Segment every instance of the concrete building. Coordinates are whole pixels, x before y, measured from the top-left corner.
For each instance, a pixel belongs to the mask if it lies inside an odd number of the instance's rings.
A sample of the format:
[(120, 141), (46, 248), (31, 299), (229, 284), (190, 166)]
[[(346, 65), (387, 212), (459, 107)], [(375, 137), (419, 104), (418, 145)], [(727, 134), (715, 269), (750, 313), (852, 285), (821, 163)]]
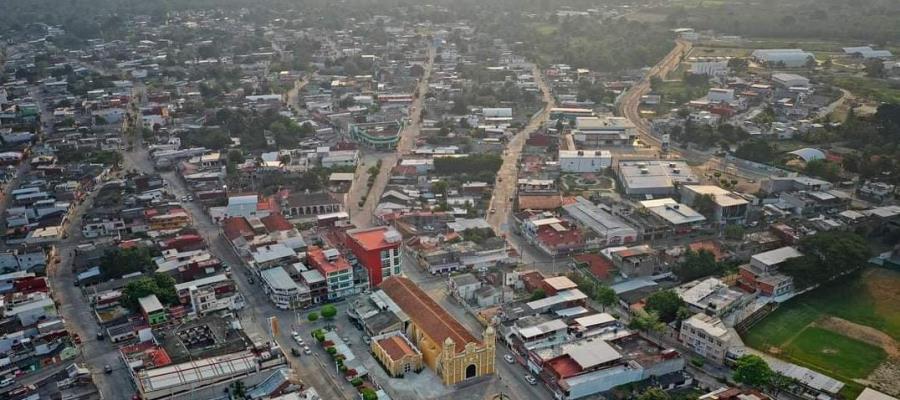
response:
[(399, 121), (389, 121), (387, 122), (379, 122), (350, 124), (349, 129), (349, 135), (351, 139), (362, 145), (376, 149), (383, 150), (389, 150), (395, 148), (399, 140), (401, 131), (403, 127)]
[(201, 317), (214, 312), (225, 310), (237, 310), (243, 308), (244, 304), (243, 297), (238, 291), (233, 281), (224, 274), (219, 274), (175, 285), (176, 292), (182, 304), (190, 304), (192, 310), (196, 315)]
[(670, 198), (657, 199), (642, 201), (640, 203), (642, 207), (663, 221), (677, 234), (690, 232), (700, 228), (706, 221), (705, 217), (693, 209)]
[(495, 332), (493, 327), (487, 327), (483, 334), (484, 342), (479, 341), (446, 311), (409, 279), (395, 275), (382, 282), (380, 287), (388, 296), (411, 319), (404, 332), (421, 352), (423, 362), (439, 376), (445, 385), (454, 385), (465, 381), (494, 373), (495, 349)]
[(719, 318), (700, 313), (694, 315), (690, 318), (682, 322), (679, 340), (683, 343), (695, 353), (707, 359), (720, 364), (724, 364), (726, 355), (730, 346), (731, 336), (726, 326)]
[(598, 237), (597, 241), (601, 247), (624, 244), (637, 240), (637, 233), (636, 229), (632, 227), (619, 218), (584, 198), (579, 196), (574, 203), (563, 206), (564, 211), (581, 225), (595, 233)]
[(804, 255), (793, 247), (786, 246), (773, 250), (757, 254), (751, 257), (751, 263), (739, 266), (739, 279), (741, 283), (747, 287), (758, 290), (762, 295), (776, 297), (787, 295), (793, 292), (793, 282), (792, 278), (778, 272), (778, 266), (789, 259), (799, 257)]
[(637, 133), (636, 128), (630, 121), (623, 117), (618, 117), (606, 116), (604, 117), (578, 117), (575, 121), (575, 127), (572, 132), (573, 138), (578, 145), (588, 149), (595, 149), (611, 147), (628, 147), (633, 146)]
[(606, 150), (559, 150), (559, 158), (560, 170), (563, 172), (580, 173), (597, 173), (611, 166), (612, 160), (612, 156), (610, 152)]
[(299, 308), (304, 306), (309, 303), (309, 290), (305, 288), (301, 288), (297, 283), (293, 281), (287, 272), (280, 266), (260, 271), (260, 276), (266, 292), (270, 299), (277, 308), (286, 310)]
[(682, 202), (697, 207), (699, 199), (703, 196), (708, 196), (712, 198), (714, 205), (711, 215), (711, 220), (723, 224), (742, 224), (746, 218), (749, 205), (747, 200), (735, 193), (719, 187), (710, 185), (685, 185), (681, 187)]
[(370, 347), (374, 357), (381, 362), (391, 377), (403, 377), (405, 373), (418, 372), (423, 369), (422, 353), (415, 347), (408, 338), (401, 333), (397, 332), (387, 334), (378, 336), (372, 338)]
[(633, 196), (669, 196), (675, 194), (679, 185), (698, 184), (700, 181), (685, 161), (657, 161), (653, 160), (637, 161), (622, 160), (618, 162), (616, 173), (622, 188), (626, 195)]
[(384, 279), (401, 273), (401, 248), (402, 236), (395, 228), (382, 226), (368, 229), (356, 229), (347, 231), (347, 246), (356, 257), (360, 264), (368, 271), (370, 286), (377, 287)]

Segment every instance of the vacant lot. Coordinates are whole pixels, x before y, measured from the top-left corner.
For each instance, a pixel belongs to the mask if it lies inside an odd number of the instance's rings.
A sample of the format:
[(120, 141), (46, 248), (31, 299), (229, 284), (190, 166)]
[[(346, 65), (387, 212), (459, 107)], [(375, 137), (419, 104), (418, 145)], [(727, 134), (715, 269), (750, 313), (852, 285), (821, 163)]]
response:
[(865, 383), (896, 394), (900, 388), (895, 380), (883, 380), (883, 374), (872, 373), (886, 365), (896, 365), (900, 360), (897, 344), (900, 339), (900, 273), (878, 268), (869, 268), (847, 282), (821, 288), (789, 301), (753, 328), (744, 338), (749, 346), (824, 373), (848, 383), (848, 390), (856, 391), (860, 388), (858, 383)]

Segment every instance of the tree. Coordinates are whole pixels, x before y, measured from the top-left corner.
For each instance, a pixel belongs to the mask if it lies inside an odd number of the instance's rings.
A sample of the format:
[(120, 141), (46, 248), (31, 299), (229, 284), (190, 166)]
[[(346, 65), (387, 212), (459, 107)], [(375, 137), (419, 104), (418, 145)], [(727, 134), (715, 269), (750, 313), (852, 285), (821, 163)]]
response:
[(685, 253), (684, 260), (673, 268), (673, 272), (681, 281), (685, 282), (712, 275), (720, 274), (724, 268), (715, 260), (715, 256), (710, 252), (704, 249), (702, 249), (697, 252), (689, 250)]
[(319, 314), (315, 312), (310, 312), (307, 317), (308, 321), (313, 322), (314, 322), (319, 319)]
[(834, 232), (823, 232), (813, 235), (804, 237), (799, 243), (798, 250), (805, 255), (786, 260), (780, 268), (781, 271), (794, 279), (796, 288), (800, 289), (827, 282), (834, 278), (857, 269), (866, 264), (872, 253), (865, 239), (854, 233), (848, 232), (832, 231)]
[(865, 72), (868, 77), (873, 78), (883, 78), (885, 74), (885, 70), (884, 63), (879, 59), (875, 59), (865, 62)]
[(709, 194), (701, 194), (695, 198), (692, 205), (696, 210), (699, 213), (703, 215), (708, 219), (712, 219), (713, 214), (715, 210), (716, 204), (715, 199)]
[(246, 396), (246, 389), (244, 383), (239, 380), (233, 383), (231, 389), (231, 397), (237, 399), (244, 399)]
[(832, 182), (840, 179), (841, 168), (838, 164), (822, 159), (816, 159), (808, 162), (805, 167), (805, 171), (806, 173)]
[(741, 58), (736, 57), (729, 59), (727, 64), (728, 68), (732, 70), (736, 74), (741, 74), (747, 71), (749, 66), (749, 61), (745, 58)]
[(665, 328), (665, 324), (660, 321), (657, 312), (636, 311), (632, 318), (627, 328), (644, 332), (662, 332)]
[(668, 393), (661, 389), (656, 387), (652, 387), (644, 391), (641, 395), (637, 397), (637, 400), (670, 400), (670, 397)]
[(615, 291), (611, 288), (607, 286), (603, 285), (598, 285), (595, 289), (593, 297), (599, 304), (605, 308), (612, 306), (616, 304), (617, 298)]
[(668, 323), (677, 320), (679, 309), (683, 307), (684, 303), (682, 299), (672, 290), (662, 290), (654, 293), (647, 298), (645, 308), (649, 312), (655, 312), (659, 316), (659, 320), (665, 323)]
[(724, 233), (726, 238), (734, 240), (741, 240), (744, 235), (744, 229), (741, 225), (733, 224), (725, 227)]
[(109, 279), (120, 278), (124, 275), (148, 270), (153, 264), (152, 257), (150, 250), (146, 247), (141, 246), (122, 250), (124, 249), (115, 248), (106, 252), (101, 258), (99, 264), (100, 270), (104, 277)]
[(438, 181), (433, 183), (432, 186), (432, 191), (437, 194), (447, 195), (445, 194), (447, 194), (449, 184), (445, 181), (444, 180), (440, 180)]
[(328, 305), (323, 306), (321, 310), (320, 311), (321, 316), (326, 319), (330, 320), (332, 319), (336, 316), (337, 312), (336, 308), (332, 305), (328, 304)]
[(763, 387), (768, 385), (774, 373), (764, 359), (756, 355), (744, 355), (737, 360), (734, 368), (733, 379), (738, 382), (747, 385), (755, 387)]
[(168, 275), (163, 273), (154, 273), (152, 276), (139, 278), (128, 283), (123, 290), (124, 305), (128, 308), (133, 310), (137, 310), (139, 306), (139, 299), (154, 294), (163, 305), (172, 305), (178, 303), (178, 298), (175, 289), (175, 279)]
[(760, 140), (751, 140), (738, 147), (734, 153), (736, 157), (752, 161), (763, 163), (771, 162), (775, 157), (775, 152), (773, 147), (767, 142)]
[(545, 298), (546, 294), (544, 290), (540, 288), (539, 288), (535, 290), (531, 293), (531, 295), (528, 301), (533, 301)]
[(229, 163), (240, 164), (244, 163), (245, 159), (243, 153), (239, 150), (235, 149), (231, 149), (227, 154), (227, 159)]
[(377, 400), (378, 398), (377, 394), (373, 389), (369, 388), (365, 388), (360, 391), (360, 392), (362, 396), (363, 400)]

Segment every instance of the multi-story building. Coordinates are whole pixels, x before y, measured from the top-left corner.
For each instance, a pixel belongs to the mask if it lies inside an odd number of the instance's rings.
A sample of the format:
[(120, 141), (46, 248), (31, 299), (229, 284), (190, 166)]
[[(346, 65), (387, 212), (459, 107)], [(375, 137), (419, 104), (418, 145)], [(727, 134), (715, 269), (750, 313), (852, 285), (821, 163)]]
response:
[(312, 267), (319, 271), (325, 278), (327, 287), (327, 299), (331, 300), (341, 298), (351, 294), (354, 292), (353, 268), (344, 256), (343, 257), (337, 249), (330, 249), (324, 250), (315, 246), (310, 246), (307, 252), (307, 263)]
[(175, 285), (175, 289), (181, 303), (191, 305), (193, 311), (196, 315), (201, 317), (214, 312), (222, 310), (236, 310), (242, 308), (244, 304), (243, 298), (237, 290), (233, 281), (224, 274), (220, 274)]
[(150, 230), (159, 231), (178, 230), (192, 223), (190, 217), (184, 210), (176, 209), (164, 214), (158, 214), (153, 210), (147, 210), (146, 217), (148, 224)]
[(304, 306), (309, 303), (309, 289), (300, 286), (290, 278), (289, 274), (281, 266), (260, 271), (260, 275), (266, 291), (270, 299), (278, 309), (295, 309)]
[(803, 256), (803, 254), (793, 247), (786, 247), (788, 246), (753, 255), (749, 264), (739, 266), (739, 278), (742, 284), (750, 288), (758, 290), (764, 295), (776, 297), (789, 294), (793, 291), (793, 279), (789, 276), (782, 274), (778, 272), (778, 266), (789, 259)]
[(371, 287), (377, 287), (384, 279), (401, 273), (401, 248), (402, 236), (397, 230), (391, 227), (377, 227), (365, 229), (356, 229), (347, 231), (347, 246), (353, 253), (364, 268), (368, 271), (369, 280)]
[(713, 206), (711, 212), (711, 220), (723, 224), (739, 224), (743, 223), (746, 217), (749, 205), (748, 201), (739, 195), (735, 193), (717, 186), (707, 185), (686, 185), (681, 187), (682, 202), (697, 207), (701, 198), (708, 197), (713, 200)]
[(400, 138), (400, 132), (403, 127), (401, 123), (397, 121), (388, 121), (386, 122), (376, 122), (368, 123), (350, 124), (349, 129), (349, 135), (351, 139), (365, 146), (382, 150), (394, 149)]
[(694, 352), (703, 357), (720, 364), (723, 364), (730, 345), (731, 336), (725, 325), (719, 318), (699, 313), (682, 322), (679, 339), (689, 348)]
[(573, 136), (576, 143), (589, 149), (593, 149), (613, 147), (629, 147), (633, 145), (636, 137), (636, 127), (624, 117), (578, 117), (575, 121), (575, 128), (573, 131)]

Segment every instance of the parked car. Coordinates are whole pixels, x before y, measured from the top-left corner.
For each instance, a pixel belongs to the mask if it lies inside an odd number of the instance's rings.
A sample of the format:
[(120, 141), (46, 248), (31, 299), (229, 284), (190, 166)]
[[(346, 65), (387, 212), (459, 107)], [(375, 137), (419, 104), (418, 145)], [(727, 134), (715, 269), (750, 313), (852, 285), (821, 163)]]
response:
[(537, 383), (537, 381), (533, 376), (529, 375), (525, 375), (525, 377), (524, 377), (527, 382), (532, 385), (536, 385)]
[(104, 372), (107, 374), (111, 374), (113, 370), (111, 366), (108, 364), (106, 364), (104, 368)]
[(291, 348), (291, 353), (293, 356), (300, 357), (301, 355), (300, 350), (299, 350), (296, 348)]
[(307, 355), (312, 354), (311, 350), (308, 345), (304, 345), (303, 348), (303, 353)]
[(515, 361), (513, 357), (509, 354), (505, 354), (503, 357), (506, 362), (510, 364), (513, 364)]
[(6, 387), (12, 385), (15, 381), (15, 379), (11, 377), (8, 377), (1, 380), (0, 381), (0, 388)]

